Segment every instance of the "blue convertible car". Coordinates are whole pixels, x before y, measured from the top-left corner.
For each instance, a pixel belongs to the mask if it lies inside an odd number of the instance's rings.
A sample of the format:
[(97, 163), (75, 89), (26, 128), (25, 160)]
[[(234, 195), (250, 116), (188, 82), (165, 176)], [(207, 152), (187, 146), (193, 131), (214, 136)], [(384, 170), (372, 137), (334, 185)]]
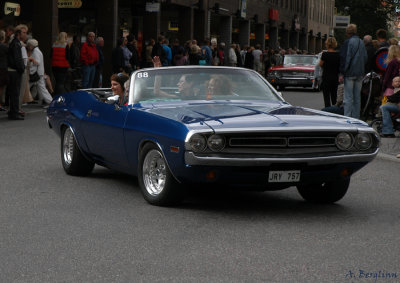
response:
[(214, 184), (261, 190), (276, 190), (296, 186), (301, 196), (308, 201), (330, 203), (340, 200), (347, 192), (352, 174), (364, 166), (376, 156), (379, 149), (379, 138), (374, 130), (365, 123), (359, 120), (288, 104), (261, 75), (251, 70), (225, 67), (186, 66), (180, 67), (145, 69), (134, 72), (130, 79), (128, 104), (123, 105), (108, 99), (112, 94), (110, 89), (90, 89), (67, 93), (55, 97), (47, 111), (49, 125), (61, 138), (61, 160), (65, 171), (72, 175), (88, 175), (96, 164), (137, 176), (143, 196), (149, 203), (157, 205), (173, 205), (183, 200), (185, 190), (193, 183)]

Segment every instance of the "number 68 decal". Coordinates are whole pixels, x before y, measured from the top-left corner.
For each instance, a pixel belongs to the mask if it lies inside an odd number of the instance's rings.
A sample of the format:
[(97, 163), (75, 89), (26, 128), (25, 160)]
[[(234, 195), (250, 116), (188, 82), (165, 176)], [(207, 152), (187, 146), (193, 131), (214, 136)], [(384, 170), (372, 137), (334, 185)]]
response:
[(146, 72), (141, 72), (137, 74), (137, 78), (148, 78), (148, 73)]

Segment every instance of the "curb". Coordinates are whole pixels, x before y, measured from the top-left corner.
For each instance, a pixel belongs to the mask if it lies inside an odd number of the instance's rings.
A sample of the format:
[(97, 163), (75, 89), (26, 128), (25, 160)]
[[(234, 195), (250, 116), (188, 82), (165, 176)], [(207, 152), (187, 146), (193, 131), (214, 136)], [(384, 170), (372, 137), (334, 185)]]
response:
[(400, 158), (396, 158), (396, 156), (388, 154), (382, 153), (378, 153), (377, 158), (390, 161), (395, 162), (400, 162)]

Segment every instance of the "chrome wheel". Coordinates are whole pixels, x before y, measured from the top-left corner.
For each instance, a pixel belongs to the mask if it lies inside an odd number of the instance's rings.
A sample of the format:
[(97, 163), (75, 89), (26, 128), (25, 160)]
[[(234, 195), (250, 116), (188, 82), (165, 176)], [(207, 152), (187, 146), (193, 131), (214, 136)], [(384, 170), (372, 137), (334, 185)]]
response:
[(143, 180), (145, 188), (148, 193), (153, 196), (157, 196), (162, 192), (165, 187), (167, 175), (166, 163), (161, 153), (157, 149), (152, 149), (147, 153), (143, 162)]
[(66, 165), (68, 166), (72, 163), (74, 151), (74, 138), (72, 130), (69, 128), (67, 128), (64, 134), (63, 143), (63, 158)]

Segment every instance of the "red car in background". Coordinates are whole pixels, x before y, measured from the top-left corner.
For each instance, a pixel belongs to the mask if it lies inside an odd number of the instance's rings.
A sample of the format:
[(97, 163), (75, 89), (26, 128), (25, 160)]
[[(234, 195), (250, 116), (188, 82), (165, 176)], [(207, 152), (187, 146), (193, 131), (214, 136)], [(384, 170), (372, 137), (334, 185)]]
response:
[(275, 88), (277, 87), (281, 90), (288, 86), (295, 87), (311, 87), (315, 90), (319, 90), (319, 85), (320, 85), (317, 81), (318, 75), (316, 71), (317, 63), (318, 59), (318, 55), (299, 55), (285, 55), (284, 58), (283, 65), (277, 65), (270, 68), (268, 74), (267, 79)]

